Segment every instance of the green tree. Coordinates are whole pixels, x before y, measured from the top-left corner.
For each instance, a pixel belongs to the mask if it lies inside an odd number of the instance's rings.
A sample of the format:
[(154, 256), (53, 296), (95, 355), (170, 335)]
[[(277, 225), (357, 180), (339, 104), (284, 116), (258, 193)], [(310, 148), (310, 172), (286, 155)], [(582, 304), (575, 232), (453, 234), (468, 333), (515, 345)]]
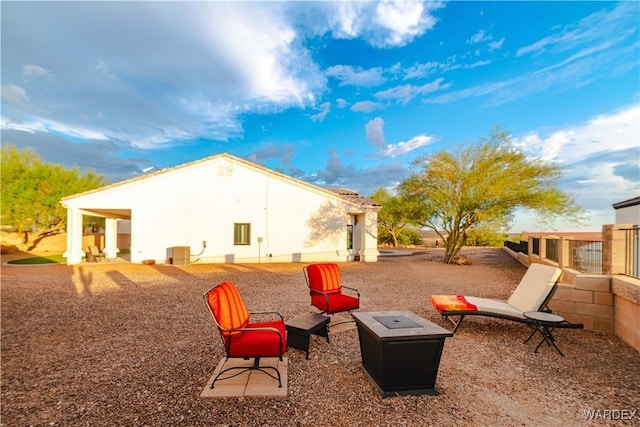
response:
[(402, 230), (411, 223), (413, 214), (412, 211), (414, 204), (408, 199), (391, 195), (385, 188), (379, 188), (370, 198), (381, 205), (378, 215), (379, 236), (382, 238), (378, 242), (388, 241), (393, 247), (397, 247), (399, 242), (398, 237), (398, 232)]
[(420, 208), (414, 211), (413, 223), (432, 229), (443, 239), (445, 250), (444, 262), (450, 263), (464, 245), (471, 230), (481, 224), (509, 224), (515, 209), (520, 208), (532, 210), (539, 217), (550, 221), (560, 216), (567, 217), (579, 222), (580, 209), (571, 197), (557, 188), (557, 181), (561, 175), (561, 170), (557, 165), (545, 163), (541, 160), (528, 158), (520, 151), (514, 148), (508, 133), (496, 127), (487, 138), (482, 138), (475, 144), (463, 144), (453, 151), (443, 151), (418, 159), (415, 164), (416, 170), (400, 186), (400, 194), (420, 204)]
[(63, 197), (96, 188), (104, 184), (104, 178), (91, 171), (82, 174), (76, 167), (67, 170), (62, 165), (49, 164), (45, 162), (35, 153), (29, 149), (18, 150), (15, 146), (8, 144), (0, 150), (1, 168), (0, 184), (1, 188), (1, 211), (2, 225), (12, 226), (25, 235), (24, 243), (29, 247), (43, 237), (56, 232), (66, 227), (66, 212), (59, 202)]
[(503, 232), (497, 231), (505, 228), (494, 224), (484, 224), (480, 223), (470, 229), (467, 235), (464, 245), (473, 246), (486, 246), (499, 247), (503, 246), (506, 239), (507, 239), (507, 235)]

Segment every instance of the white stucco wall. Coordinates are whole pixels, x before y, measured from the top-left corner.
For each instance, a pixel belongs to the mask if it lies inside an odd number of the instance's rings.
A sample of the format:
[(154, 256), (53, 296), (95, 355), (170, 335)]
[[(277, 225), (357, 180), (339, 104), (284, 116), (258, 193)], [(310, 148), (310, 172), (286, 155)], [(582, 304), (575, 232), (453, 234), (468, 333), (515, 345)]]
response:
[[(131, 262), (152, 259), (159, 263), (165, 262), (167, 248), (175, 246), (190, 246), (192, 254), (200, 254), (191, 258), (191, 262), (279, 262), (324, 260), (347, 261), (353, 255), (347, 249), (347, 225), (351, 220), (350, 214), (365, 214), (364, 208), (327, 192), (272, 173), (265, 169), (248, 167), (223, 156), (107, 189), (66, 201), (69, 207), (100, 209), (131, 209)], [(367, 252), (369, 262), (377, 259), (377, 228), (362, 221), (359, 230), (363, 244), (372, 245)], [(234, 245), (234, 223), (251, 223), (251, 245)], [(368, 220), (377, 219), (377, 210), (366, 212)], [(208, 243), (202, 252), (203, 241)]]
[(640, 205), (634, 205), (621, 208), (615, 210), (616, 224), (632, 224), (636, 226), (640, 224)]

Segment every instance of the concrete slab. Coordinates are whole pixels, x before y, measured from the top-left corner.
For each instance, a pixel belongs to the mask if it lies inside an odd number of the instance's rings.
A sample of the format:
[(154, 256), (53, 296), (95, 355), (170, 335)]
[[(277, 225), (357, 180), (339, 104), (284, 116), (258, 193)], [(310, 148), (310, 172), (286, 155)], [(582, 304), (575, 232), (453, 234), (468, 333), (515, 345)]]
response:
[(282, 362), (277, 358), (264, 358), (260, 359), (260, 366), (272, 366), (277, 368), (281, 376), (282, 383), (282, 387), (278, 387), (278, 381), (272, 378), (263, 372), (255, 370), (249, 370), (232, 377), (230, 376), (242, 371), (234, 369), (227, 374), (226, 373), (215, 383), (215, 387), (211, 390), (211, 384), (218, 373), (223, 369), (231, 367), (250, 367), (253, 363), (253, 359), (248, 360), (238, 359), (222, 359), (207, 382), (201, 394), (200, 398), (220, 398), (239, 397), (243, 396), (250, 397), (269, 397), (286, 398), (288, 393), (287, 385), (288, 381), (287, 371), (288, 363), (287, 357), (283, 357)]

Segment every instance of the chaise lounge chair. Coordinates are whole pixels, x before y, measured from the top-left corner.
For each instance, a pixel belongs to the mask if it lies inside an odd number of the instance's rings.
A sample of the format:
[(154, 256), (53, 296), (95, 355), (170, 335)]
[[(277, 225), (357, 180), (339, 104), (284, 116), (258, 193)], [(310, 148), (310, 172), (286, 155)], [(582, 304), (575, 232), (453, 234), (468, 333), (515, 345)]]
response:
[[(561, 269), (543, 264), (535, 263), (530, 266), (511, 296), (507, 301), (460, 295), (431, 295), (431, 303), (439, 313), (453, 322), (455, 326), (452, 332), (455, 333), (466, 316), (484, 316), (498, 318), (522, 323), (530, 326), (536, 324), (523, 313), (536, 311), (547, 312), (551, 311), (547, 306), (553, 296), (562, 273)], [(582, 325), (564, 321), (553, 326), (563, 328), (582, 328)], [(458, 316), (458, 321), (451, 318)]]

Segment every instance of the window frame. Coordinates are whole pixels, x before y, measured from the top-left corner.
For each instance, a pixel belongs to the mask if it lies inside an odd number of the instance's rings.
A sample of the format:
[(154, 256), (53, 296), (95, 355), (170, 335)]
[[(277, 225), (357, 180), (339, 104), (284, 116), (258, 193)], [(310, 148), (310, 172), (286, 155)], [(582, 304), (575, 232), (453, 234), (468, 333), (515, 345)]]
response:
[(234, 223), (234, 246), (246, 246), (251, 245), (251, 223)]

